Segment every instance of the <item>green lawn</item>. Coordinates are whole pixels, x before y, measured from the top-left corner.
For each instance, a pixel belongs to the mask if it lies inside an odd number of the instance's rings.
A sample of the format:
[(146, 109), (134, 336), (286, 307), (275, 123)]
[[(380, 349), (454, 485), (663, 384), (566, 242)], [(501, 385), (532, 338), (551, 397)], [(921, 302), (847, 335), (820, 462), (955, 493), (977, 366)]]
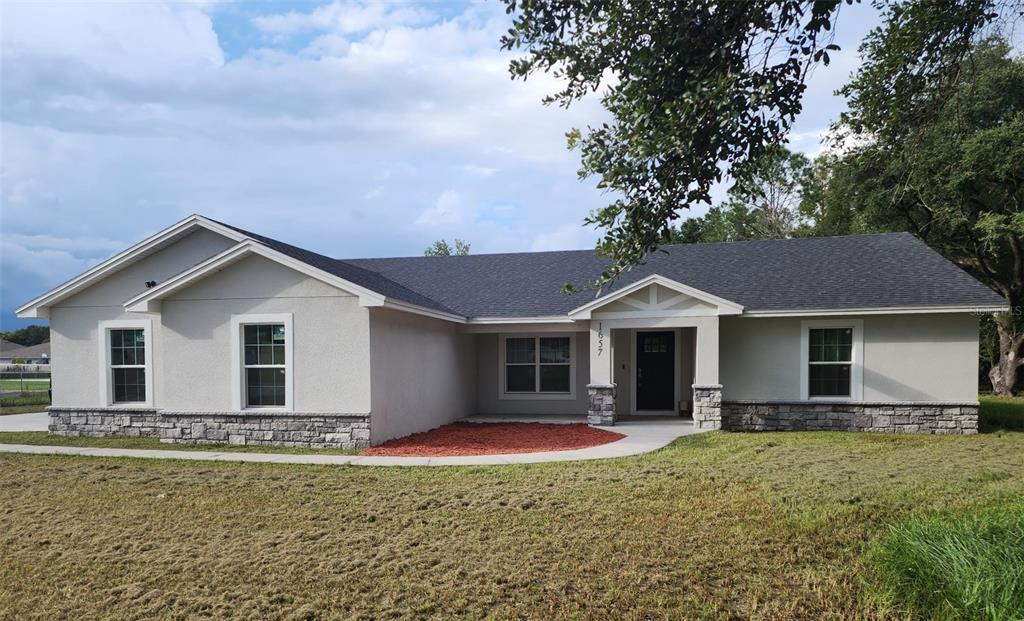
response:
[(0, 406), (0, 416), (29, 413), (44, 412), (48, 404), (43, 405), (28, 405), (6, 406)]
[(32, 394), (26, 393), (20, 395), (0, 398), (0, 416), (10, 414), (44, 411), (50, 404), (50, 399), (46, 393), (40, 393)]
[(49, 379), (27, 379), (23, 380), (11, 379), (0, 379), (0, 391), (21, 391), (30, 392), (35, 391), (42, 392), (46, 392), (50, 386)]
[(222, 452), (248, 452), (271, 453), (352, 455), (358, 453), (358, 449), (315, 449), (296, 447), (283, 447), (248, 445), (214, 444), (184, 444), (162, 443), (158, 438), (148, 437), (70, 437), (51, 435), (44, 431), (36, 432), (0, 432), (0, 443), (5, 444), (49, 445), (87, 447), (168, 450), (173, 451), (190, 450)]
[(1024, 397), (1006, 397), (980, 396), (981, 405), (980, 412), (980, 425), (983, 431), (1003, 429), (1016, 430), (1024, 430)]
[(338, 618), (800, 619), (901, 618), (901, 602), (879, 598), (885, 577), (868, 551), (891, 534), (890, 526), (932, 514), (1018, 506), (1024, 495), (1024, 433), (1003, 432), (960, 437), (835, 433), (713, 433), (683, 438), (662, 451), (638, 457), (592, 462), (468, 468), (367, 468), (204, 463), (0, 454), (0, 610), (10, 618), (206, 618), (295, 619)]

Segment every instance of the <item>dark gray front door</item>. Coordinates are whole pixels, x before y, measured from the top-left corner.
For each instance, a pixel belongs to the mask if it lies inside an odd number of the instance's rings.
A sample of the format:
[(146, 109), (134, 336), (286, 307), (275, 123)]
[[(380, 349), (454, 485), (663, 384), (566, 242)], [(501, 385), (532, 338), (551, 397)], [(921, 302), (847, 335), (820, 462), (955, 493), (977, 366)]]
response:
[(665, 331), (661, 332), (636, 332), (636, 410), (674, 411), (675, 331)]

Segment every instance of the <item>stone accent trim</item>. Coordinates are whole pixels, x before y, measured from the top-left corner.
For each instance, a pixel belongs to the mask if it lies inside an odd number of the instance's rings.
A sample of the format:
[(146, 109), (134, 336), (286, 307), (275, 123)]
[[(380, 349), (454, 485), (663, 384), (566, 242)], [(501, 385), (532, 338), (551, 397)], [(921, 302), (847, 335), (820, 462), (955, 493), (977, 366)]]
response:
[(742, 431), (783, 431), (824, 430), (935, 434), (976, 434), (978, 430), (978, 402), (908, 402), (886, 401), (863, 402), (825, 401), (725, 401), (722, 405), (722, 427), (729, 430)]
[(284, 412), (190, 412), (137, 408), (80, 408), (50, 407), (49, 412), (49, 432), (56, 435), (101, 437), (110, 436), (139, 437), (158, 437), (162, 442), (186, 444), (210, 444), (219, 443), (316, 448), (364, 448), (370, 445), (370, 414)]
[(722, 384), (712, 384), (702, 385), (696, 384), (692, 386), (693, 392), (693, 419), (696, 429), (713, 430), (722, 429)]
[(616, 417), (615, 408), (615, 384), (588, 384), (588, 415), (587, 420), (589, 425), (602, 426), (611, 426), (615, 424)]

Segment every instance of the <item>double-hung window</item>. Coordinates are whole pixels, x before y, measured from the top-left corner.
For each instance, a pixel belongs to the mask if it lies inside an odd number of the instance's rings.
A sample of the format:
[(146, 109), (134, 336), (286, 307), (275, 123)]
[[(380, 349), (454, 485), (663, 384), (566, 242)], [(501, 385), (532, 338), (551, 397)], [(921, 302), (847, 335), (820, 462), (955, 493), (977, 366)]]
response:
[(151, 324), (150, 320), (113, 320), (99, 322), (99, 336), (101, 371), (101, 401), (103, 406), (148, 406), (152, 404), (153, 379), (151, 366), (152, 356)]
[(573, 356), (573, 340), (571, 336), (554, 335), (550, 336), (502, 336), (501, 378), (504, 396), (529, 395), (541, 395), (564, 396), (573, 394), (574, 361)]
[(283, 323), (249, 324), (243, 326), (244, 375), (245, 383), (246, 407), (284, 407), (286, 403), (286, 374), (285, 351), (287, 334)]
[(109, 330), (112, 403), (146, 403), (146, 352), (145, 331), (141, 328), (119, 328)]
[(813, 328), (809, 330), (809, 351), (808, 388), (810, 397), (851, 397), (851, 389), (853, 334), (853, 327), (843, 328)]
[(806, 398), (860, 399), (861, 393), (860, 361), (862, 349), (861, 322), (842, 323), (829, 321), (827, 322), (805, 322), (803, 362), (803, 374)]
[(294, 338), (291, 314), (250, 314), (232, 316), (232, 326), (236, 384), (234, 391), (233, 404), (235, 409), (268, 408), (291, 410), (293, 389), (293, 353)]

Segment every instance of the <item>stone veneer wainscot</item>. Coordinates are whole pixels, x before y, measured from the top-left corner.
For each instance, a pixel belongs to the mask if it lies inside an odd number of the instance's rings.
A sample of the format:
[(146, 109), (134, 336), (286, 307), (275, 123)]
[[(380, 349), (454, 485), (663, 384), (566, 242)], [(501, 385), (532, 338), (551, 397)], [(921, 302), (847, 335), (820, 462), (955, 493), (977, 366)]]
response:
[(975, 402), (956, 403), (944, 402), (904, 402), (782, 401), (744, 401), (724, 401), (721, 406), (721, 427), (728, 430), (741, 431), (803, 431), (824, 430), (940, 434), (976, 434), (978, 430), (978, 416), (979, 404)]
[(217, 443), (316, 448), (364, 448), (370, 445), (370, 414), (305, 413), (301, 412), (179, 412), (146, 408), (76, 408), (50, 407), (49, 412), (49, 431), (55, 435), (101, 437), (158, 437), (162, 442), (186, 444), (212, 444)]

